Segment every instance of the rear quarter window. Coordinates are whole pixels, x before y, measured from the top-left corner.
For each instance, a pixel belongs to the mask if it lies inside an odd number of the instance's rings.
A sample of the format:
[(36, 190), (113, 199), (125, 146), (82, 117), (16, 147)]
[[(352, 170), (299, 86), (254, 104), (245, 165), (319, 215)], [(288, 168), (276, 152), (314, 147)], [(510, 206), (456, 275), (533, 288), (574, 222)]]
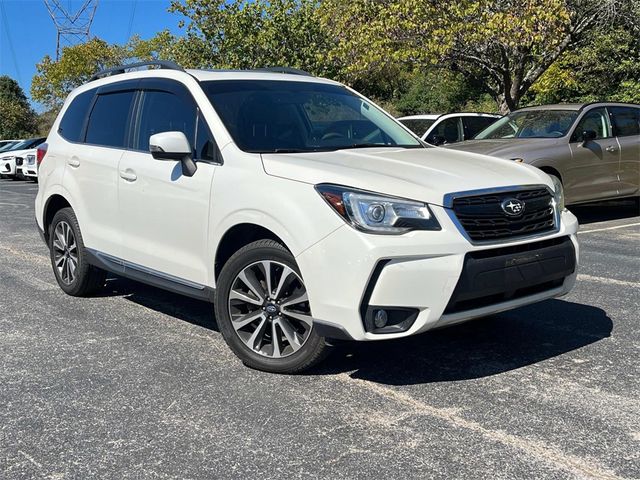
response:
[(58, 133), (67, 140), (74, 142), (82, 142), (84, 123), (96, 91), (96, 88), (82, 93), (75, 97), (63, 115), (58, 129)]

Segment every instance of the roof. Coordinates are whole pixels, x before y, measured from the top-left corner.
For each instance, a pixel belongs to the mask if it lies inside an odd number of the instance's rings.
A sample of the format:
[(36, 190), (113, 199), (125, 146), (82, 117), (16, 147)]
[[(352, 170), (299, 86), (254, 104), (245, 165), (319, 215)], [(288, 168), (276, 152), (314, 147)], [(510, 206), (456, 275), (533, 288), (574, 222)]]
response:
[(626, 103), (616, 102), (591, 102), (587, 103), (567, 103), (544, 105), (533, 106), (525, 107), (515, 111), (547, 110), (560, 110), (579, 111), (583, 109), (588, 106), (602, 105), (609, 106), (638, 106), (640, 105)]
[(272, 72), (256, 70), (203, 70), (189, 69), (185, 71), (200, 81), (227, 80), (264, 80), (285, 81), (306, 82), (332, 84), (339, 85), (339, 83), (328, 79), (306, 75)]
[(446, 114), (422, 114), (414, 115), (399, 117), (398, 120), (435, 120), (442, 117), (457, 116), (476, 116), (493, 117), (498, 118), (502, 115), (480, 112), (453, 112)]

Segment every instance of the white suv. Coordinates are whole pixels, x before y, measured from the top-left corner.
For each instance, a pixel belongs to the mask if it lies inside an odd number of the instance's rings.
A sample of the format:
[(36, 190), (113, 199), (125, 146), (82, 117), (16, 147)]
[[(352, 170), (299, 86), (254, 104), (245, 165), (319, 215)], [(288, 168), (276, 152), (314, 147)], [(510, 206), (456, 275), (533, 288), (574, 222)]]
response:
[(185, 71), (169, 62), (155, 62), (164, 68), (125, 72), (138, 64), (107, 71), (70, 94), (50, 133), (46, 147), (38, 149), (40, 189), (36, 199), (37, 224), (50, 249), (54, 273), (61, 288), (70, 295), (84, 296), (103, 286), (106, 271), (214, 303), (218, 328), (233, 351), (249, 366), (273, 372), (298, 372), (321, 360), (332, 339), (381, 340), (407, 336), (568, 293), (575, 282), (578, 250), (576, 218), (563, 207), (562, 186), (534, 167), (472, 154), (428, 147), (377, 106), (341, 84), (288, 69), (251, 71)]

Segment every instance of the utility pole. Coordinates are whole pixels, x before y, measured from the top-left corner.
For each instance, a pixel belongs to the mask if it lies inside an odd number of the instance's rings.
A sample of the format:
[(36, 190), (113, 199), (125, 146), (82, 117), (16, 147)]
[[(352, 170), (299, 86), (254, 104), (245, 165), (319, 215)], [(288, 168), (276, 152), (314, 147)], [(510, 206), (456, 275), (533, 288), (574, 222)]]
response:
[(62, 5), (65, 0), (43, 0), (46, 7), (53, 21), (57, 31), (56, 56), (56, 61), (60, 60), (59, 59), (62, 47), (87, 41), (98, 3), (98, 0), (84, 0), (78, 9), (74, 12), (71, 8), (71, 1), (67, 2), (68, 8), (66, 8)]

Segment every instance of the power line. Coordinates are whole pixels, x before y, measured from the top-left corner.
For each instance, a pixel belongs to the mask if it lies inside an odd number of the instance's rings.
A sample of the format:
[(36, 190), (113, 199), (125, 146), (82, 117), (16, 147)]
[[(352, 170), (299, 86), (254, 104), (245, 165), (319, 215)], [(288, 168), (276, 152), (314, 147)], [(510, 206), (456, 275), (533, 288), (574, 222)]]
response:
[(4, 7), (4, 3), (0, 0), (0, 9), (2, 14), (2, 18), (4, 23), (4, 31), (6, 32), (6, 36), (8, 41), (10, 51), (14, 65), (19, 84), (22, 84), (21, 73), (18, 64), (17, 59), (9, 30), (9, 24), (7, 19), (6, 12)]
[(129, 41), (131, 37), (132, 28), (135, 15), (136, 12), (137, 0), (134, 0), (133, 3), (130, 19), (128, 28), (128, 32), (127, 37), (125, 40), (125, 43)]

